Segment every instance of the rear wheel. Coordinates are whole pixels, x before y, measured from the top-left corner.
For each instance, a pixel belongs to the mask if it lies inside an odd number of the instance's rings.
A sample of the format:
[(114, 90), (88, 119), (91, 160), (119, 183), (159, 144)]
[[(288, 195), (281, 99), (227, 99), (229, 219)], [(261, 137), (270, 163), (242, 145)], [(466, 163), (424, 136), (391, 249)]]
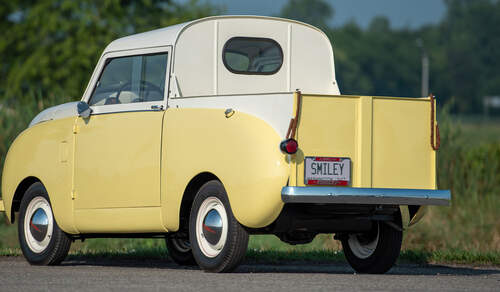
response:
[(373, 229), (369, 232), (363, 233), (349, 234), (342, 239), (342, 245), (346, 259), (354, 270), (360, 273), (367, 273), (378, 274), (387, 272), (395, 263), (400, 253), (402, 238), (402, 231), (394, 228), (401, 225), (401, 219), (398, 215), (397, 226), (392, 226), (380, 221), (375, 221)]
[(195, 260), (203, 270), (211, 272), (228, 272), (233, 270), (243, 261), (248, 245), (248, 234), (244, 228), (240, 225), (233, 215), (229, 203), (224, 187), (219, 181), (213, 180), (203, 185), (198, 192), (194, 200), (190, 216), (190, 223), (189, 230), (191, 246)]
[(42, 184), (38, 182), (29, 187), (24, 196), (21, 202), (18, 224), (18, 232), (21, 249), (28, 262), (35, 265), (56, 265), (63, 261), (67, 255), (71, 244), (71, 239), (58, 226), (54, 218), (49, 198), (46, 190)]

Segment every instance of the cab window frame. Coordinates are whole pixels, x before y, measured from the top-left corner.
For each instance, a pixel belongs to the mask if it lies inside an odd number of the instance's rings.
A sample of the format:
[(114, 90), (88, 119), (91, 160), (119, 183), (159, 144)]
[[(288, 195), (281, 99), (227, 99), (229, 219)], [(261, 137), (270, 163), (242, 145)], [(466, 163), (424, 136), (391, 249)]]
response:
[[(95, 104), (91, 105), (90, 103), (94, 96), (105, 71), (108, 66), (113, 60), (129, 58), (140, 57), (154, 56), (161, 55), (165, 55), (166, 59), (165, 70), (162, 80), (162, 84), (160, 88), (163, 90), (162, 94), (163, 98), (159, 100), (147, 101), (143, 101), (124, 103), (119, 103), (123, 105), (130, 104), (136, 103), (135, 104), (155, 102), (160, 102), (166, 99), (166, 87), (168, 84), (167, 80), (169, 73), (168, 75), (170, 53), (166, 51), (162, 52), (159, 52), (143, 54), (138, 54), (119, 56), (107, 58), (105, 59), (104, 64), (100, 71), (100, 73), (93, 87), (93, 89), (89, 96), (88, 103), (91, 106), (101, 106), (118, 105), (116, 104), (105, 104), (99, 105)], [(139, 82), (142, 82), (144, 77), (144, 72), (142, 72), (143, 68), (141, 68), (140, 77)], [(144, 67), (144, 64), (141, 64), (141, 67)], [(140, 61), (144, 63), (144, 60)]]
[(173, 51), (171, 44), (166, 46), (154, 47), (132, 49), (124, 50), (112, 51), (104, 53), (99, 60), (97, 65), (92, 75), (81, 101), (89, 103), (100, 80), (105, 68), (110, 61), (109, 60), (115, 59), (121, 57), (128, 57), (148, 55), (167, 54), (166, 62), (163, 99), (156, 101), (139, 102), (119, 104), (97, 105), (89, 105), (92, 110), (92, 115), (126, 112), (145, 111), (152, 111), (165, 110), (168, 106), (168, 102), (170, 91), (170, 81), (171, 76)]
[[(245, 75), (273, 75), (279, 72), (283, 66), (284, 60), (284, 55), (283, 50), (280, 44), (275, 40), (270, 38), (258, 37), (235, 36), (228, 39), (225, 43), (222, 50), (222, 61), (226, 69), (232, 73), (236, 74)], [(244, 71), (236, 70), (228, 64), (225, 56), (227, 52), (232, 52), (228, 48), (231, 42), (239, 40), (251, 41), (260, 42), (268, 42), (273, 44), (279, 49), (279, 53), (281, 58), (280, 64), (275, 70), (267, 72), (249, 71)], [(236, 51), (231, 53), (238, 54)]]

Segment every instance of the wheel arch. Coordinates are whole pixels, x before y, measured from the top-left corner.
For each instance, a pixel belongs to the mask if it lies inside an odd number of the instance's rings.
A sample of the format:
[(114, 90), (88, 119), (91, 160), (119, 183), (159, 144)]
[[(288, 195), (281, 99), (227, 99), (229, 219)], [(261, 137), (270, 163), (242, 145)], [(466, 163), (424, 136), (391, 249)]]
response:
[(43, 186), (43, 184), (40, 179), (34, 176), (30, 176), (25, 178), (18, 184), (18, 185), (14, 193), (11, 209), (11, 223), (15, 223), (15, 212), (18, 212), (20, 208), (21, 201), (25, 193), (30, 186), (37, 182), (40, 182)]
[(184, 191), (180, 207), (179, 216), (180, 221), (179, 222), (179, 230), (183, 230), (183, 227), (187, 227), (189, 223), (190, 210), (197, 192), (203, 185), (209, 181), (214, 180), (221, 181), (217, 176), (210, 172), (201, 172), (192, 178), (187, 185)]

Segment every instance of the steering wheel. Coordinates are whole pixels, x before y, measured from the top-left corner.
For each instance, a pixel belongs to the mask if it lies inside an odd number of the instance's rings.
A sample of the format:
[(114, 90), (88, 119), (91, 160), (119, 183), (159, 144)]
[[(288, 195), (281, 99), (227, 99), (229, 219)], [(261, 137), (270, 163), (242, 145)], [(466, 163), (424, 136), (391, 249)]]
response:
[[(148, 97), (151, 91), (155, 91), (159, 93), (161, 95), (163, 95), (163, 90), (159, 87), (152, 83), (144, 80), (139, 81), (141, 88), (143, 87), (146, 88), (146, 98)], [(116, 98), (117, 102), (115, 103), (120, 103), (119, 97), (122, 92), (123, 91), (132, 85), (132, 81), (128, 81), (120, 87), (117, 93)], [(141, 98), (139, 101), (143, 101)]]

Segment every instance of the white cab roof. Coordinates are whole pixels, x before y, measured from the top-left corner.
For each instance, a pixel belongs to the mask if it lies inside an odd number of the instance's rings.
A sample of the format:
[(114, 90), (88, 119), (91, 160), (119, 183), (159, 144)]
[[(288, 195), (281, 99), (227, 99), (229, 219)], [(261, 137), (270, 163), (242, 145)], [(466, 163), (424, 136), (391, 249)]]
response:
[(171, 26), (142, 33), (132, 35), (117, 39), (110, 43), (106, 48), (104, 52), (127, 50), (161, 46), (174, 45), (185, 28), (198, 23), (210, 21), (228, 19), (243, 19), (247, 20), (252, 19), (262, 19), (292, 23), (294, 23), (307, 26), (323, 33), (322, 31), (315, 27), (302, 22), (277, 17), (257, 16), (247, 16), (239, 15), (237, 16), (217, 16), (207, 17)]
[[(329, 39), (320, 29), (304, 23), (281, 18), (257, 16), (214, 16), (125, 37), (114, 41), (106, 47), (103, 56), (110, 52), (125, 51), (148, 48), (172, 46), (170, 86), (170, 98), (204, 96), (290, 92), (299, 89), (305, 93), (340, 94), (336, 81), (332, 46)], [(280, 45), (283, 53), (283, 61), (279, 71), (269, 75), (249, 75), (232, 73), (222, 61), (223, 49), (228, 40), (234, 37), (261, 38), (272, 39)]]

